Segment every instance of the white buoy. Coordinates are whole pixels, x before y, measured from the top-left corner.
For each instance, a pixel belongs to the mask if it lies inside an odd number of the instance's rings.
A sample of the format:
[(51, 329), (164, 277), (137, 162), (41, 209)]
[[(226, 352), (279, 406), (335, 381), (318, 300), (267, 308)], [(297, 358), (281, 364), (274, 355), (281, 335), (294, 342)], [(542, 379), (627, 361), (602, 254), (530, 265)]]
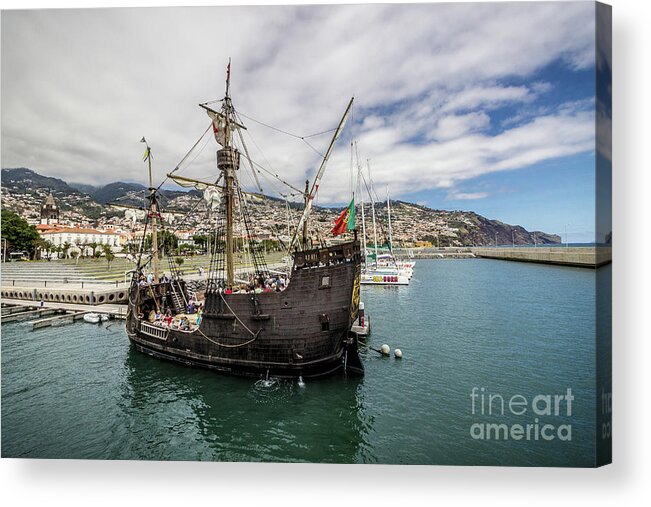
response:
[(394, 353), (395, 358), (400, 359), (402, 358), (402, 351), (400, 349), (396, 349), (395, 348)]
[(380, 350), (383, 355), (388, 356), (390, 355), (390, 349), (389, 345), (385, 344), (383, 344)]
[(302, 376), (299, 376), (298, 383), (298, 387), (303, 388), (305, 387), (305, 384), (303, 380)]

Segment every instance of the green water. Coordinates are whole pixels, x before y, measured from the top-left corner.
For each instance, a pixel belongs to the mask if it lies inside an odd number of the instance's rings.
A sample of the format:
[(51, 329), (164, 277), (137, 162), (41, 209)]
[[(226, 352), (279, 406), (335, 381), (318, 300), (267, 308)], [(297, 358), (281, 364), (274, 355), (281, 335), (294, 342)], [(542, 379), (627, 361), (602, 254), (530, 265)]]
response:
[[(371, 350), (361, 352), (367, 375), (362, 379), (339, 376), (300, 385), (296, 382), (273, 382), (268, 386), (250, 379), (234, 378), (163, 362), (138, 353), (130, 346), (119, 320), (100, 326), (83, 323), (34, 331), (24, 322), (2, 325), (2, 457), (368, 463), (543, 465), (589, 466), (594, 462), (595, 360), (595, 270), (476, 259), (419, 261), (410, 287), (363, 287), (362, 297), (373, 320), (372, 345), (377, 348), (384, 343), (403, 349), (404, 359), (383, 358)], [(571, 425), (571, 440), (477, 440), (470, 435), (471, 426), (476, 422), (532, 423), (535, 415), (472, 415), (470, 394), (474, 386), (507, 399), (514, 395), (558, 394), (573, 390), (572, 414), (540, 418), (540, 424)]]

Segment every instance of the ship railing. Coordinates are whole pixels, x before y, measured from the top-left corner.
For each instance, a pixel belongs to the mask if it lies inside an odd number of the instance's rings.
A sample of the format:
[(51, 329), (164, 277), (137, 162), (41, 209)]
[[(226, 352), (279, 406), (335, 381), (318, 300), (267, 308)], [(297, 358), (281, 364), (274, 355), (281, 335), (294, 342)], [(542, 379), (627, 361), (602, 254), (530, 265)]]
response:
[(146, 322), (140, 322), (140, 331), (144, 334), (149, 336), (160, 339), (164, 341), (166, 340), (169, 333), (169, 329), (168, 328), (150, 324)]
[(314, 249), (301, 252), (296, 252), (294, 258), (294, 264), (296, 268), (316, 266), (323, 265), (336, 264), (353, 260), (359, 253), (359, 241), (355, 241), (331, 246), (330, 247)]
[(142, 298), (156, 297), (163, 296), (167, 295), (169, 288), (169, 283), (162, 282), (164, 283), (155, 283), (147, 284), (139, 286), (140, 293)]

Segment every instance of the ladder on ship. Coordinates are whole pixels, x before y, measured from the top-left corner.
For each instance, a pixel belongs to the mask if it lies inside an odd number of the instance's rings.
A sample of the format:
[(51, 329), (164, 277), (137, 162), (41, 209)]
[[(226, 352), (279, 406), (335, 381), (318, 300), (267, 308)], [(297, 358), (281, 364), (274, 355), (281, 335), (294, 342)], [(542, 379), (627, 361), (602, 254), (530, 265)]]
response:
[(185, 301), (185, 296), (178, 283), (173, 280), (170, 282), (172, 302), (176, 313), (184, 313), (187, 306), (187, 301)]

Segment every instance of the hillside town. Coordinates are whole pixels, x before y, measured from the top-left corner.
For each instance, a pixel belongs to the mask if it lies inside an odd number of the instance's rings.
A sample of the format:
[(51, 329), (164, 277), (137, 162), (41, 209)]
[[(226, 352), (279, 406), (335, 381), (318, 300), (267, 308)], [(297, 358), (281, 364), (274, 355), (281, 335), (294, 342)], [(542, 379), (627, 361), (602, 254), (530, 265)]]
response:
[[(2, 208), (17, 214), (33, 226), (44, 241), (39, 256), (49, 258), (99, 256), (107, 247), (114, 255), (125, 256), (135, 253), (143, 239), (146, 202), (142, 191), (141, 206), (123, 205), (119, 202), (99, 203), (86, 193), (69, 187), (65, 182), (51, 178), (46, 183), (56, 186), (55, 190), (42, 186), (37, 173), (29, 171), (30, 178), (11, 179), (11, 170), (4, 169), (2, 181)], [(434, 210), (420, 205), (398, 201), (390, 201), (392, 246), (407, 248), (511, 244), (555, 243), (561, 241), (558, 236), (537, 232), (530, 232), (521, 227), (501, 223), (467, 211)], [(205, 247), (205, 239), (215, 228), (217, 218), (208, 202), (197, 192), (173, 192), (174, 198), (166, 201), (161, 211), (162, 227), (175, 237), (174, 243), (178, 253), (195, 253)], [(249, 236), (254, 241), (265, 242), (266, 248), (280, 250), (294, 234), (302, 212), (303, 204), (257, 194), (245, 194), (243, 198), (250, 225), (247, 233), (242, 225), (236, 234)], [(360, 204), (356, 209), (356, 222), (359, 230), (365, 227), (369, 243), (385, 244), (389, 241), (387, 202), (377, 202), (372, 206), (369, 202), (364, 205), (364, 223)], [(330, 229), (342, 209), (315, 206), (309, 221), (308, 235), (313, 243), (322, 243), (331, 239)], [(375, 235), (373, 229), (373, 207), (375, 212)]]

